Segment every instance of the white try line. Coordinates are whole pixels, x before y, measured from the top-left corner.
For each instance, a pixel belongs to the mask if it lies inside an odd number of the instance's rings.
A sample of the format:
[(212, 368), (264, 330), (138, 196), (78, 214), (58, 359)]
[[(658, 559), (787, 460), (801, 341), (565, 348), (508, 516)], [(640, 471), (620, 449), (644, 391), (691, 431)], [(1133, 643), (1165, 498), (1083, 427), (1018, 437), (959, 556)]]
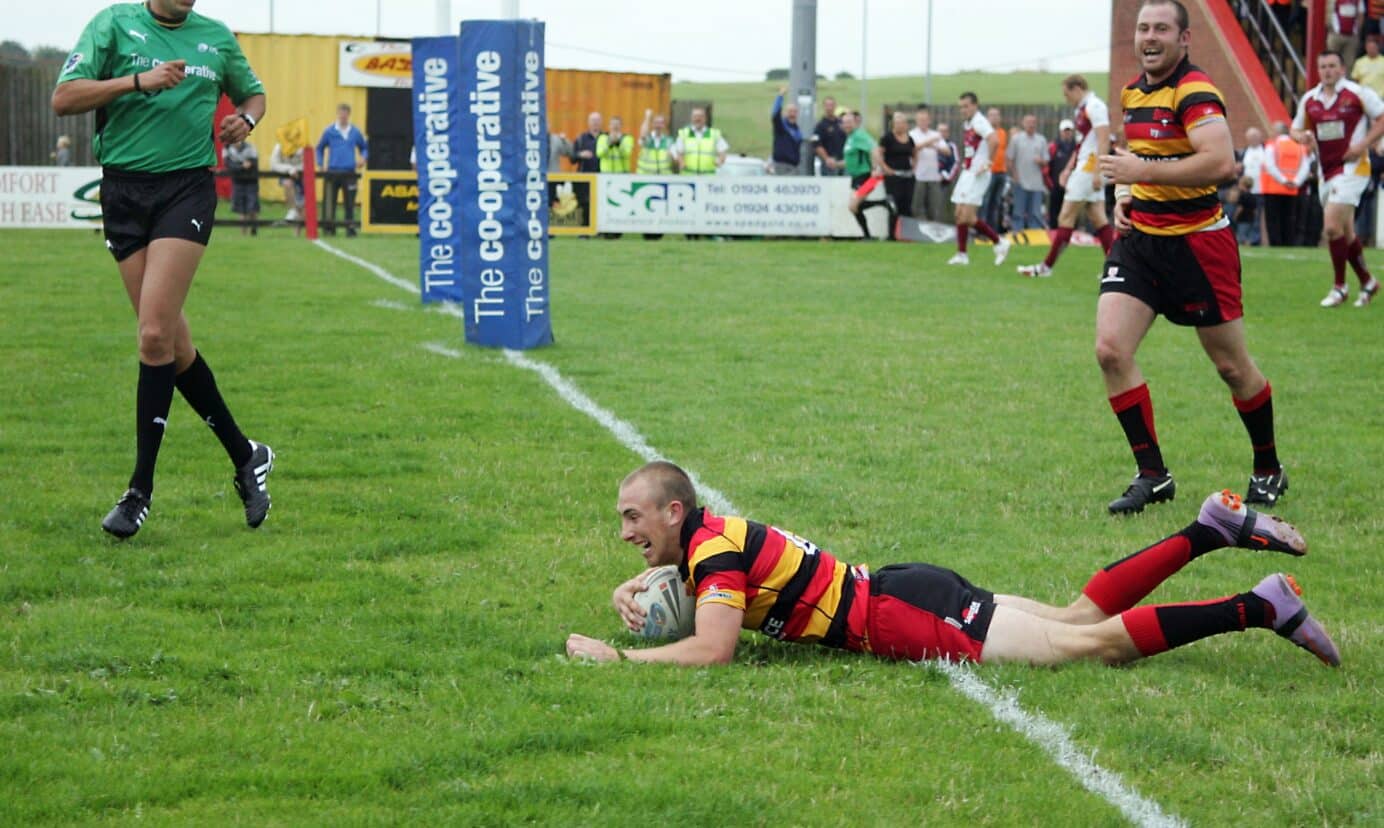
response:
[[(1156, 828), (1187, 825), (1184, 821), (1164, 812), (1157, 803), (1143, 797), (1127, 784), (1120, 775), (1097, 765), (1088, 753), (1077, 746), (1063, 726), (1039, 714), (1023, 710), (1014, 695), (1001, 693), (977, 677), (972, 669), (946, 661), (933, 660), (922, 664), (945, 674), (956, 691), (987, 708), (994, 718), (1010, 727), (1047, 753), (1059, 766), (1066, 770), (1087, 790), (1111, 804), (1136, 825)], [(513, 365), (537, 373), (570, 405), (598, 422), (624, 446), (645, 460), (664, 459), (633, 426), (600, 406), (550, 365), (530, 358), (521, 352), (505, 349), (503, 355)], [(419, 290), (416, 284), (396, 277), (375, 264), (346, 253), (320, 240), (314, 243), (324, 250), (361, 267), (387, 282), (417, 295)], [(689, 471), (697, 491), (715, 512), (734, 514), (740, 513), (724, 494), (703, 484)], [(426, 343), (422, 347), (434, 353), (451, 358), (463, 358), (463, 353), (442, 344)], [(453, 305), (445, 305), (443, 311), (461, 318), (463, 310)]]

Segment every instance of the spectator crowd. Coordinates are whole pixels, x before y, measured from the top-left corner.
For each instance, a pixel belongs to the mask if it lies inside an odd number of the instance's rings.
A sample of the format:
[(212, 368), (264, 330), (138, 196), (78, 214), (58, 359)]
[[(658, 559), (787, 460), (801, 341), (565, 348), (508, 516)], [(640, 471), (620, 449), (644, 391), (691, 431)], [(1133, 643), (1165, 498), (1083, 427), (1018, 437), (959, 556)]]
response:
[[(1051, 137), (1040, 128), (1040, 112), (1010, 112), (1012, 123), (997, 106), (980, 110), (989, 130), (968, 118), (956, 131), (927, 104), (887, 110), (887, 126), (876, 139), (863, 114), (839, 107), (834, 97), (824, 97), (816, 123), (803, 123), (801, 107), (781, 87), (767, 110), (772, 149), (759, 172), (778, 176), (807, 175), (848, 178), (855, 194), (850, 204), (865, 237), (870, 235), (864, 211), (885, 211), (892, 236), (897, 216), (952, 226), (957, 220), (956, 187), (976, 147), (964, 143), (983, 130), (987, 178), (976, 209), (962, 217), (980, 232), (1058, 231), (1074, 219), (1059, 220), (1072, 166), (1091, 127), (1082, 114), (1087, 82), (1080, 74), (1063, 79), (1063, 94), (1074, 117), (1060, 118)], [(1317, 246), (1323, 233), (1317, 158), (1295, 138), (1289, 123), (1274, 123), (1266, 131), (1251, 126), (1236, 147), (1236, 175), (1218, 190), (1241, 245)], [(572, 140), (561, 132), (549, 134), (549, 172), (559, 172), (565, 158), (578, 173), (712, 175), (725, 169), (731, 146), (723, 132), (711, 124), (706, 106), (692, 107), (686, 124), (671, 129), (666, 115), (646, 109), (636, 131), (628, 129), (620, 116), (590, 112), (586, 130)], [(329, 232), (335, 232), (337, 201), (344, 207), (346, 233), (354, 235), (357, 178), (369, 158), (367, 138), (351, 121), (350, 106), (341, 104), (337, 120), (323, 130), (314, 153), (324, 182), (323, 217)], [(1328, 48), (1341, 52), (1351, 80), (1384, 96), (1384, 56), (1381, 52), (1384, 1), (1363, 3), (1328, 0)], [(225, 166), (233, 181), (233, 210), (250, 220), (249, 233), (258, 214), (257, 157), (251, 144), (225, 147)], [(279, 174), (290, 223), (301, 221), (303, 150), (288, 156), (275, 144), (269, 169)], [(1384, 171), (1384, 143), (1370, 148), (1371, 181), (1355, 216), (1355, 234), (1367, 244), (1374, 244), (1377, 188)], [(1076, 229), (1102, 232), (1113, 208), (1113, 187), (1097, 180), (1094, 201), (1105, 187), (1105, 216), (1095, 205), (1078, 215)], [(56, 164), (68, 163), (70, 141), (63, 136), (52, 156)], [(1123, 144), (1117, 124), (1109, 125), (1109, 151)], [(1285, 12), (1280, 23), (1290, 36), (1301, 21)], [(1300, 7), (1297, 2), (1274, 3), (1275, 14)]]

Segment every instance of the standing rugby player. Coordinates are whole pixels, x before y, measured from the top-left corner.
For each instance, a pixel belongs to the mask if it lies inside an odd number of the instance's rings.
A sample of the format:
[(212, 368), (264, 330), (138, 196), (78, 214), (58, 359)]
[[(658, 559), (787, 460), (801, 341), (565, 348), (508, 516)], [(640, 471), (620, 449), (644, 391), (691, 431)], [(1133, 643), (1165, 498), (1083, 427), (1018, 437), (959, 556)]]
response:
[(1368, 150), (1384, 133), (1384, 103), (1375, 91), (1345, 78), (1341, 54), (1325, 50), (1316, 59), (1321, 82), (1303, 95), (1293, 122), (1292, 137), (1316, 151), (1321, 172), (1319, 194), (1324, 206), (1324, 232), (1327, 239), (1334, 273), (1334, 284), (1320, 304), (1324, 307), (1337, 307), (1348, 299), (1345, 268), (1348, 261), (1362, 286), (1355, 307), (1366, 307), (1379, 289), (1379, 282), (1371, 274), (1364, 260), (1362, 244), (1354, 234), (1355, 212), (1372, 176)]
[(1074, 109), (1074, 125), (1079, 146), (1059, 175), (1058, 182), (1064, 192), (1058, 223), (1049, 252), (1042, 263), (1018, 267), (1018, 274), (1029, 277), (1049, 277), (1057, 260), (1069, 242), (1083, 209), (1094, 228), (1104, 251), (1108, 256), (1115, 234), (1105, 213), (1105, 190), (1097, 170), (1097, 159), (1108, 154), (1110, 145), (1109, 111), (1106, 103), (1093, 93), (1083, 75), (1071, 75), (1063, 80), (1063, 96)]
[(1217, 196), (1217, 185), (1234, 175), (1233, 146), (1222, 97), (1210, 78), (1188, 60), (1190, 33), (1186, 8), (1176, 0), (1144, 0), (1138, 12), (1134, 42), (1142, 73), (1122, 90), (1121, 103), (1128, 148), (1097, 160), (1101, 172), (1118, 186), (1114, 222), (1123, 235), (1115, 241), (1103, 269), (1097, 311), (1096, 353), (1113, 410), (1126, 435), (1139, 470), (1125, 492), (1107, 506), (1112, 514), (1133, 513), (1174, 496), (1176, 486), (1160, 452), (1149, 389), (1135, 361), (1136, 351), (1159, 314), (1175, 324), (1195, 327), (1202, 346), (1229, 390), (1252, 443), (1253, 461), (1246, 502), (1273, 505), (1289, 486), (1275, 448), (1271, 387), (1247, 351), (1243, 321), (1238, 244)]
[(964, 92), (959, 98), (959, 109), (964, 122), (961, 166), (962, 171), (953, 191), (951, 202), (955, 205), (957, 244), (957, 252), (947, 261), (948, 265), (969, 265), (967, 243), (970, 228), (994, 242), (995, 265), (1002, 264), (1009, 251), (1011, 243), (999, 235), (978, 213), (991, 179), (991, 162), (998, 144), (998, 136), (990, 122), (979, 110), (978, 98), (974, 92)]

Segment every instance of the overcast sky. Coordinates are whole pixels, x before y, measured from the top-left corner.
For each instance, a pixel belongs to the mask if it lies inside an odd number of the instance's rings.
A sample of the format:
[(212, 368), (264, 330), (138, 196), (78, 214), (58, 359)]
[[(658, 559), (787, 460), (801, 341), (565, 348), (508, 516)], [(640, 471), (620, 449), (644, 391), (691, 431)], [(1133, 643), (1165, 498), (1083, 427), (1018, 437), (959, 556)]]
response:
[[(732, 81), (762, 79), (766, 69), (787, 66), (791, 43), (792, 0), (700, 0), (693, 4), (572, 0), (518, 0), (520, 16), (546, 21), (547, 62), (550, 67), (673, 73), (676, 80)], [(1002, 70), (1107, 71), (1111, 0), (1068, 0), (1060, 5), (1019, 0), (933, 0), (932, 70), (940, 74), (973, 69)], [(862, 31), (867, 29), (865, 69), (870, 76), (923, 74), (927, 67), (928, 0), (818, 0), (817, 69), (828, 77), (842, 70), (862, 74)], [(198, 0), (196, 9), (240, 31), (333, 35), (406, 37), (436, 33), (438, 0)], [(91, 16), (111, 3), (100, 0), (0, 0), (0, 39), (14, 39), (31, 48), (44, 44), (69, 50)], [(500, 17), (503, 0), (450, 0), (451, 20)]]

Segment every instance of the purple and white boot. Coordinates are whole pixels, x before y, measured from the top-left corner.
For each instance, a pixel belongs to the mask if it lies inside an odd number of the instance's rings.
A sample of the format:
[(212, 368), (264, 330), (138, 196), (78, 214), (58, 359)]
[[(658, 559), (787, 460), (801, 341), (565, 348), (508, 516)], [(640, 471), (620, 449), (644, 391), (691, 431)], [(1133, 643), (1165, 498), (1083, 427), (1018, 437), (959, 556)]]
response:
[(1265, 578), (1251, 591), (1270, 604), (1274, 611), (1273, 628), (1275, 632), (1314, 654), (1327, 666), (1340, 667), (1339, 650), (1321, 624), (1313, 618), (1300, 598), (1301, 589), (1291, 575), (1276, 573)]
[(1294, 526), (1278, 517), (1258, 512), (1244, 504), (1241, 496), (1227, 489), (1207, 496), (1196, 521), (1219, 532), (1229, 546), (1251, 549), (1280, 551), (1295, 556), (1304, 556), (1307, 552), (1307, 542)]

